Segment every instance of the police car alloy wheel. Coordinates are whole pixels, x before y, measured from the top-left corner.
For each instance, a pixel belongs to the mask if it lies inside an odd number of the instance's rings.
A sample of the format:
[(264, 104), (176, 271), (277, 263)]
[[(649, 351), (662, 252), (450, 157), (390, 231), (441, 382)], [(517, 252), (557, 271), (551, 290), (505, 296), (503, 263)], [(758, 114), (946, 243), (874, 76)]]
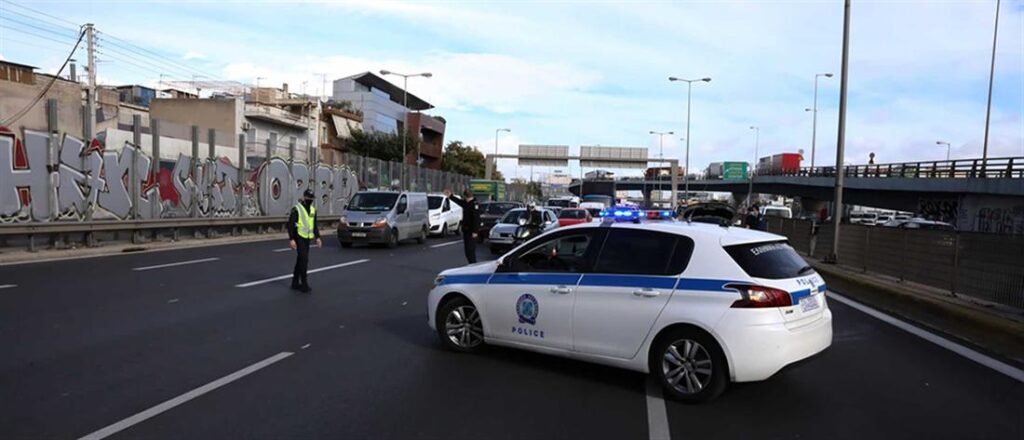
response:
[(727, 367), (724, 356), (717, 343), (707, 335), (688, 329), (681, 329), (661, 338), (652, 354), (651, 363), (651, 372), (659, 381), (669, 397), (688, 402), (703, 402), (713, 399), (723, 392), (727, 383)]
[(443, 345), (452, 350), (460, 352), (470, 352), (475, 351), (484, 343), (482, 322), (477, 309), (470, 301), (464, 298), (457, 298), (447, 302), (438, 312), (437, 319), (437, 331)]

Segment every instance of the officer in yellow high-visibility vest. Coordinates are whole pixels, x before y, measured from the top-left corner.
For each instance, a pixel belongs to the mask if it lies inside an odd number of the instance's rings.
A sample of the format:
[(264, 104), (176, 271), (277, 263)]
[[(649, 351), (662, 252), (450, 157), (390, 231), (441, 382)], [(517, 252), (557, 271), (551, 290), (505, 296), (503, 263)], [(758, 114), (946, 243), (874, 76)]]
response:
[(312, 290), (308, 283), (307, 274), (310, 244), (315, 240), (316, 247), (321, 247), (322, 243), (316, 221), (316, 210), (313, 204), (315, 196), (313, 190), (307, 189), (303, 194), (301, 201), (292, 209), (286, 226), (288, 231), (290, 240), (289, 247), (297, 251), (297, 258), (291, 284), (292, 289), (308, 293)]

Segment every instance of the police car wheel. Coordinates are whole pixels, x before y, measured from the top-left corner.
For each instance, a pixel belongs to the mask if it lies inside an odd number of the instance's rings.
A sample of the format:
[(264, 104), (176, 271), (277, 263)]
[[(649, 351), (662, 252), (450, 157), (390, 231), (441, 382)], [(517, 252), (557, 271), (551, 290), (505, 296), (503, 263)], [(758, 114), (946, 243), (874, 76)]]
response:
[(448, 236), (450, 231), (449, 231), (447, 223), (443, 223), (440, 230), (440, 236), (442, 237), (446, 237)]
[(458, 352), (475, 352), (482, 346), (484, 341), (482, 323), (478, 311), (471, 301), (463, 297), (459, 297), (446, 302), (437, 313), (436, 324), (438, 335), (442, 343), (446, 348)]
[(706, 334), (692, 329), (678, 329), (661, 337), (652, 351), (650, 362), (651, 372), (662, 386), (668, 396), (677, 400), (694, 403), (709, 401), (720, 395), (726, 388), (728, 371), (724, 355), (716, 341)]

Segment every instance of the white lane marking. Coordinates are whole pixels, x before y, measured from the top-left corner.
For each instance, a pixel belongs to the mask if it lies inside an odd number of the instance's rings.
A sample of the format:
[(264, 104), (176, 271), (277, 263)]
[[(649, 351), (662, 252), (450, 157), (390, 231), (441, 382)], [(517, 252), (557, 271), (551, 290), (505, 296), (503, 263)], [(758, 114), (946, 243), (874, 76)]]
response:
[(912, 325), (831, 291), (829, 291), (830, 297), (842, 303), (928, 341), (1021, 382), (1024, 382), (1024, 371), (1015, 367), (985, 355), (981, 353), (923, 329)]
[(649, 439), (654, 440), (671, 440), (669, 428), (666, 408), (662, 393), (662, 389), (655, 381), (653, 376), (649, 376), (646, 382), (646, 397), (647, 415), (649, 434)]
[[(369, 259), (362, 259), (310, 270), (306, 273), (310, 274), (339, 268), (364, 263), (370, 261)], [(288, 274), (275, 277), (235, 285), (235, 287), (243, 288), (255, 286), (280, 280), (288, 279), (292, 277), (292, 274)]]
[(137, 267), (132, 269), (134, 271), (144, 271), (163, 268), (180, 266), (220, 260), (220, 257), (211, 257), (202, 259), (192, 260), (170, 263), (157, 265), (141, 267)]
[(432, 245), (431, 244), (430, 248), (437, 248), (451, 245), (462, 242), (462, 240), (454, 240), (456, 241), (451, 241), (443, 243)]
[(251, 365), (228, 375), (159, 404), (92, 433), (81, 438), (81, 440), (97, 440), (105, 438), (187, 402), (275, 363), (294, 354), (290, 352), (282, 352), (278, 354)]
[(5, 285), (0, 285), (0, 289), (5, 289), (17, 287), (17, 285), (15, 284), (3, 284)]
[(287, 247), (285, 248), (275, 249), (271, 252), (276, 252), (274, 253), (280, 252), (284, 252), (293, 250), (289, 247)]

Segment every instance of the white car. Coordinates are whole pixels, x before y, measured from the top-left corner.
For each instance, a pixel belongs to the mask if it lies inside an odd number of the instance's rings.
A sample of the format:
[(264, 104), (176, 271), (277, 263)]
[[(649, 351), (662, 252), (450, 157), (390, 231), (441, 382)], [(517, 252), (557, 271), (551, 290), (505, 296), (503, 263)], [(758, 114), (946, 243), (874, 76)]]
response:
[(454, 203), (446, 196), (439, 194), (429, 194), (428, 199), (429, 223), (429, 233), (432, 235), (446, 236), (450, 233), (457, 233), (461, 224), (463, 213), (461, 207)]
[[(514, 234), (520, 225), (519, 220), (526, 217), (527, 208), (518, 208), (508, 211), (490, 230), (488, 236), (488, 245), (492, 254), (498, 254), (509, 250), (513, 245), (515, 241)], [(559, 226), (557, 216), (553, 211), (543, 208), (538, 208), (541, 214), (543, 221), (541, 232), (547, 232), (556, 228)]]
[(442, 271), (428, 297), (428, 323), (448, 349), (463, 352), (477, 351), (484, 343), (514, 347), (650, 373), (674, 399), (703, 402), (719, 395), (729, 382), (764, 381), (785, 366), (811, 356), (829, 347), (832, 340), (832, 316), (825, 299), (826, 287), (821, 277), (787, 244), (784, 237), (758, 231), (693, 222), (622, 223), (602, 222), (558, 228), (518, 247), (497, 260)]

